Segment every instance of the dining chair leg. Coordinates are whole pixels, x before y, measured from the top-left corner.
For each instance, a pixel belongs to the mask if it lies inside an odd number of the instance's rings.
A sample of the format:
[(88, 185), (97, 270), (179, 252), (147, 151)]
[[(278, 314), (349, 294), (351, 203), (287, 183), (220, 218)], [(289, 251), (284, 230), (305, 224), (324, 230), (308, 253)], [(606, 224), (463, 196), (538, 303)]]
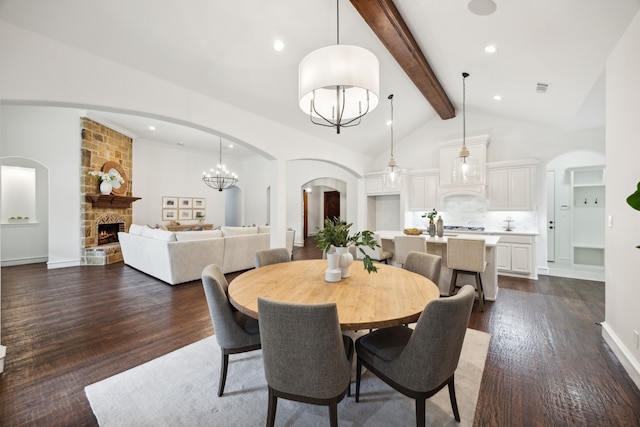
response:
[(452, 272), (451, 280), (450, 285), (448, 297), (454, 295), (455, 287), (456, 287), (458, 271), (454, 269)]
[(356, 383), (355, 402), (359, 402), (360, 383), (361, 379), (361, 372), (362, 366), (361, 362), (358, 358), (357, 360), (356, 379)]
[(330, 402), (329, 406), (330, 418), (330, 426), (333, 427), (338, 427), (337, 403), (337, 399), (335, 399)]
[(276, 397), (272, 390), (269, 386), (268, 391), (268, 406), (267, 423), (267, 427), (273, 427), (275, 423), (275, 419), (277, 403), (277, 395)]
[(227, 371), (229, 356), (225, 349), (221, 349), (222, 354), (221, 361), (221, 370), (219, 384), (218, 393), (218, 397), (222, 396), (225, 386), (226, 381)]
[(479, 301), (479, 305), (480, 311), (484, 312), (484, 294), (481, 276), (480, 272), (476, 273), (476, 283)]
[(460, 423), (460, 418), (455, 391), (455, 387), (453, 375), (448, 385), (449, 392), (453, 413), (456, 421)]
[(425, 427), (426, 419), (425, 421), (426, 416), (425, 413), (426, 409), (426, 405), (425, 403), (426, 399), (418, 397), (416, 400), (415, 404), (416, 410), (416, 426), (419, 427)]

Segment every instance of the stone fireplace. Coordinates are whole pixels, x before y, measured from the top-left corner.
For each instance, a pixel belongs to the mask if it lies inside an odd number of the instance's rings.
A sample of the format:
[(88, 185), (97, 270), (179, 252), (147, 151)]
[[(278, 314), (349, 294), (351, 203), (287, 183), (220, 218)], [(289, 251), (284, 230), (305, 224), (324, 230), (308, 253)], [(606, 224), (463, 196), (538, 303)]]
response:
[(82, 260), (84, 265), (104, 265), (118, 262), (123, 260), (119, 242), (117, 236), (118, 231), (127, 231), (132, 221), (132, 213), (131, 202), (122, 204), (120, 199), (131, 198), (130, 180), (126, 185), (126, 190), (119, 200), (95, 200), (100, 197), (109, 199), (118, 198), (114, 196), (99, 196), (99, 182), (95, 176), (88, 175), (90, 171), (100, 171), (107, 162), (116, 164), (126, 177), (131, 177), (132, 169), (132, 139), (88, 118), (81, 118), (82, 136), (81, 155), (82, 159), (81, 182), (81, 192), (83, 196), (83, 201), (81, 205), (81, 230), (83, 255)]

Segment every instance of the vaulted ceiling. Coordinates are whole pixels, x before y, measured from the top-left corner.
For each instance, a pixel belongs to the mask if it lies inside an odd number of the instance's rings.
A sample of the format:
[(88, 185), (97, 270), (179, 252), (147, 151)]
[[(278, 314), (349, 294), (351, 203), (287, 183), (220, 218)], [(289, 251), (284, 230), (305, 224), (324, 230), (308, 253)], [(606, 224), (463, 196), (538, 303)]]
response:
[[(420, 90), (387, 48), (389, 43), (375, 33), (355, 7), (389, 7), (390, 1), (340, 0), (340, 43), (361, 46), (373, 52), (380, 62), (380, 104), (359, 126), (345, 130), (339, 135), (327, 128), (312, 125), (297, 103), (297, 66), (309, 51), (336, 43), (336, 1), (236, 0), (232, 1), (200, 0), (135, 0), (88, 1), (84, 0), (1, 0), (0, 19), (139, 70), (324, 139), (346, 145), (366, 155), (377, 155), (388, 149), (389, 135), (386, 122), (391, 114), (386, 95), (394, 93), (395, 141), (431, 120), (440, 120), (452, 111), (436, 111), (424, 91)], [(468, 0), (395, 0), (395, 6), (441, 87), (430, 95), (449, 100), (454, 112), (462, 107), (462, 71), (471, 75), (467, 80), (467, 111), (488, 114), (568, 129), (602, 126), (604, 118), (604, 85), (602, 77), (607, 56), (639, 7), (640, 0), (536, 0), (495, 0), (498, 10), (490, 16), (477, 16), (467, 9)], [(146, 139), (169, 143), (202, 144), (215, 148), (218, 142), (200, 132), (156, 122), (156, 134), (147, 133), (148, 119), (94, 112)], [(278, 53), (272, 48), (275, 38), (284, 41), (284, 49)], [(545, 95), (536, 92), (537, 83), (550, 84)], [(483, 50), (488, 45), (495, 45), (497, 52), (490, 55)], [(501, 102), (492, 98), (501, 94)]]

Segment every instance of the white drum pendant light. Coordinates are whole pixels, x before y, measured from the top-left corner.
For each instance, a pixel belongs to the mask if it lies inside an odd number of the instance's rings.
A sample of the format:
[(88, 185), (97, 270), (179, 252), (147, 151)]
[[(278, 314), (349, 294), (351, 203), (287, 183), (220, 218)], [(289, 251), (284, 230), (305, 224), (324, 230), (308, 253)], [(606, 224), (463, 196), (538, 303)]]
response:
[(378, 104), (379, 80), (379, 63), (375, 55), (361, 47), (339, 44), (339, 3), (337, 0), (337, 44), (315, 50), (303, 58), (299, 65), (299, 106), (305, 113), (309, 114), (311, 122), (318, 125), (330, 127), (335, 127), (338, 135), (342, 127), (356, 126), (360, 123), (360, 119), (369, 112), (375, 109)]

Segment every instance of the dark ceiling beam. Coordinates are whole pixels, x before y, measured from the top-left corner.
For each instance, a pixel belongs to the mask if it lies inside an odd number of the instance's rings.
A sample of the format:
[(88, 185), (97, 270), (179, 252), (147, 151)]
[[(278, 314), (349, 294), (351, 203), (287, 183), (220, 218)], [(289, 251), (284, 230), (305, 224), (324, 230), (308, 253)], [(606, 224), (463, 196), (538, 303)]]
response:
[(350, 0), (353, 5), (373, 31), (386, 47), (391, 54), (407, 74), (440, 117), (444, 120), (455, 117), (455, 109), (403, 19), (392, 0)]

